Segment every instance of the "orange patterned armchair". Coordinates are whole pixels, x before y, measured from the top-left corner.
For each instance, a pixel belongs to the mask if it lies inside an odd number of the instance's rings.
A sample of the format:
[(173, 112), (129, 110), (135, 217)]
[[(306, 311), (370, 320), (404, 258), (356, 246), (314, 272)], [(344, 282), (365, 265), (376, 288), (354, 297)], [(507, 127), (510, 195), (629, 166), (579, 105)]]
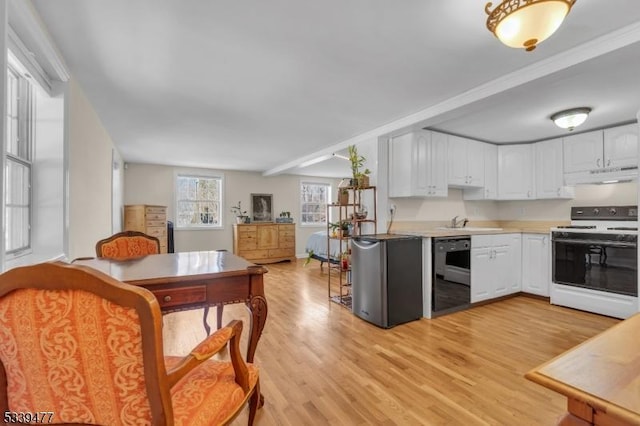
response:
[(117, 258), (121, 259), (144, 256), (151, 254), (160, 254), (160, 243), (158, 238), (136, 231), (125, 231), (113, 235), (96, 243), (96, 257)]
[[(25, 417), (38, 413), (46, 423), (71, 423), (109, 425), (182, 425), (186, 426), (226, 424), (249, 402), (249, 425), (253, 422), (260, 401), (258, 369), (243, 361), (238, 349), (243, 322), (233, 321), (210, 336), (183, 358), (163, 356), (161, 312), (156, 298), (148, 290), (122, 283), (88, 267), (58, 263), (45, 263), (10, 270), (0, 276), (0, 411), (30, 423), (36, 421)], [(211, 356), (228, 346), (229, 362), (208, 360)]]

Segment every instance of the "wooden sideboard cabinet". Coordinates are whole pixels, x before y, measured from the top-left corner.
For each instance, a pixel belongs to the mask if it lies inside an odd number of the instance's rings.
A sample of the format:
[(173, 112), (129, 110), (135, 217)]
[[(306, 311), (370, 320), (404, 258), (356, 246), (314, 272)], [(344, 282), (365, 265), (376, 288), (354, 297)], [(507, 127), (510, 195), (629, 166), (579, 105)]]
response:
[(251, 262), (260, 264), (267, 263), (273, 263), (286, 260), (295, 261), (295, 224), (259, 223), (254, 223), (250, 224), (234, 224), (234, 237), (233, 248), (234, 254), (242, 257)]
[(125, 205), (124, 210), (124, 230), (138, 231), (154, 237), (158, 238), (160, 242), (160, 253), (167, 253), (167, 229), (166, 206), (146, 205)]

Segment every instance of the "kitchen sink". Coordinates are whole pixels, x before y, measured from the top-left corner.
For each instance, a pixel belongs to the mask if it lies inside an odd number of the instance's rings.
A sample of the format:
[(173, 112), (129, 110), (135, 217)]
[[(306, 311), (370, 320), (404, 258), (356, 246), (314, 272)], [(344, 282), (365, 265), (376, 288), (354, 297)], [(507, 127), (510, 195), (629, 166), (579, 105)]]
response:
[(502, 231), (503, 229), (504, 228), (492, 227), (471, 227), (467, 226), (465, 227), (438, 227), (435, 229), (439, 230), (443, 230), (470, 231)]

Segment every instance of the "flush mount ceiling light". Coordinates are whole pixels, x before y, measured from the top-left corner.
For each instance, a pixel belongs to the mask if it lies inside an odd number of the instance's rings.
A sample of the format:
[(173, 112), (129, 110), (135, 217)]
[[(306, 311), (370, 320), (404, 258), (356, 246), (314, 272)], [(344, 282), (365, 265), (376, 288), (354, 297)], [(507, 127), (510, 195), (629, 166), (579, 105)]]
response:
[(591, 112), (591, 108), (586, 107), (582, 107), (558, 112), (554, 114), (550, 117), (553, 122), (559, 127), (571, 131), (576, 127), (580, 125), (585, 122), (589, 113)]
[(528, 51), (532, 51), (540, 43), (549, 37), (557, 30), (572, 7), (576, 0), (503, 0), (493, 11), (489, 10), (492, 5), (491, 1), (485, 5), (485, 12), (489, 15), (486, 24), (488, 29), (502, 42), (509, 47), (518, 48), (524, 48)]

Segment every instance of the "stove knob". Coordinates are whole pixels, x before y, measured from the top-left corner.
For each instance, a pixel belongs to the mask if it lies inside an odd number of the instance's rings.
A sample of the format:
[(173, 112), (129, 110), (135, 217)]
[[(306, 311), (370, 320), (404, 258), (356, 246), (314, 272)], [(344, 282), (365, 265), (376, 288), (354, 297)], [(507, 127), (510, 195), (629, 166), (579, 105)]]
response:
[(610, 208), (609, 212), (611, 216), (615, 216), (617, 213), (616, 209), (614, 208)]
[(593, 210), (593, 214), (595, 215), (599, 215), (600, 211), (598, 208), (594, 208)]
[(622, 234), (618, 234), (617, 236), (616, 234), (616, 239), (619, 241), (623, 241), (627, 238), (624, 237), (626, 236)]

